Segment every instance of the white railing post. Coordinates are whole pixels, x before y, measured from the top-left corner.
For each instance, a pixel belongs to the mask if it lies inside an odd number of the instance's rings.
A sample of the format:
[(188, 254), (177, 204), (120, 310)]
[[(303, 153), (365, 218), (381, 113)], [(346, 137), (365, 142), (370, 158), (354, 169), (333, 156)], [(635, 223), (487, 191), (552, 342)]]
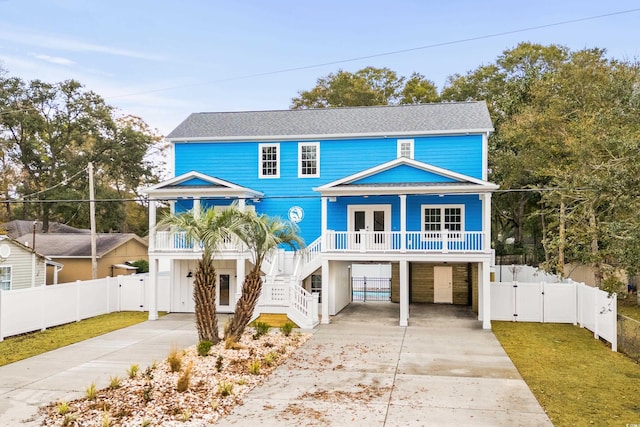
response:
[(3, 321), (3, 317), (5, 312), (6, 312), (3, 306), (3, 296), (4, 290), (0, 289), (0, 342), (4, 340), (3, 327), (4, 322)]
[(448, 253), (449, 251), (448, 247), (449, 233), (447, 229), (446, 229), (441, 232), (442, 245), (442, 253)]

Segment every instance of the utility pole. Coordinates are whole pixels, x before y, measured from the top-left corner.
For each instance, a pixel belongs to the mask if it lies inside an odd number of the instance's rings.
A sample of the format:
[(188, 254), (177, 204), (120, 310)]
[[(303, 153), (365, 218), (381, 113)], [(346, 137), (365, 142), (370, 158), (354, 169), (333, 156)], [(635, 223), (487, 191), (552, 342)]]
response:
[(95, 198), (93, 169), (93, 165), (90, 161), (88, 164), (89, 186), (90, 219), (91, 237), (91, 249), (92, 271), (92, 279), (97, 279), (97, 259), (96, 236), (95, 202)]

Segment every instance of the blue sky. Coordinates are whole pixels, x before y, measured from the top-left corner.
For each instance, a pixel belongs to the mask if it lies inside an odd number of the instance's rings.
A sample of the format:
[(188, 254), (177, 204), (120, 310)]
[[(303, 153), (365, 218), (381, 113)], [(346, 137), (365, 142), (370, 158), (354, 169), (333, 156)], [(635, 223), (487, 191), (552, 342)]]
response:
[(442, 89), (448, 75), (465, 72), (494, 61), (499, 54), (523, 41), (564, 45), (574, 50), (595, 47), (605, 48), (611, 58), (640, 59), (640, 11), (408, 52), (272, 74), (266, 73), (433, 45), (640, 8), (637, 0), (603, 1), (498, 1), (454, 0), (446, 2), (421, 0), (369, 1), (358, 0), (290, 1), (269, 0), (225, 1), (209, 0), (0, 0), (0, 64), (11, 76), (55, 82), (75, 78), (126, 114), (138, 115), (162, 134), (168, 133), (192, 112), (286, 109), (297, 92), (313, 87), (317, 78), (340, 69), (355, 71), (366, 66), (388, 67), (402, 75), (420, 72)]

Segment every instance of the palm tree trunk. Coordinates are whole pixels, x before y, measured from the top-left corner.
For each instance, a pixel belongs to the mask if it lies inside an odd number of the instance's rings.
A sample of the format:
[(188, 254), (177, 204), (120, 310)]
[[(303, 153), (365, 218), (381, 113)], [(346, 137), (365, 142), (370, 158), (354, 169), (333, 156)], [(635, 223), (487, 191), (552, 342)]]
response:
[(246, 277), (243, 284), (242, 294), (236, 305), (234, 314), (229, 324), (225, 329), (225, 340), (238, 341), (243, 333), (251, 318), (261, 293), (262, 287), (262, 280), (259, 269), (254, 268)]
[(209, 341), (215, 344), (219, 342), (217, 317), (215, 304), (216, 290), (216, 274), (214, 265), (211, 257), (204, 254), (202, 259), (198, 260), (198, 265), (195, 273), (194, 286), (195, 318), (199, 341)]

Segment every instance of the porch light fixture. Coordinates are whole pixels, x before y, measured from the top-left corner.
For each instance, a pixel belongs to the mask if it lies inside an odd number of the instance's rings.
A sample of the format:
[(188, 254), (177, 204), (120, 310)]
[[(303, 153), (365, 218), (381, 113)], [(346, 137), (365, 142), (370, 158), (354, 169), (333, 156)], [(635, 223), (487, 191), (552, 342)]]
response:
[(189, 271), (186, 276), (188, 278), (194, 277), (193, 276), (193, 275), (192, 271)]

